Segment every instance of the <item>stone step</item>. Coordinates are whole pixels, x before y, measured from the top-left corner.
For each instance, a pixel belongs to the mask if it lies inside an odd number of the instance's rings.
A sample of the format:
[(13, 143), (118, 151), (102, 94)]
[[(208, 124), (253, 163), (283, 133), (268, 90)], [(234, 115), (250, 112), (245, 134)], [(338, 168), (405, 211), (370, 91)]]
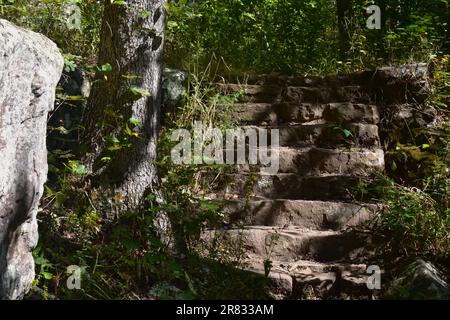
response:
[[(332, 124), (305, 124), (289, 126), (273, 126), (265, 128), (256, 126), (245, 126), (241, 127), (245, 134), (254, 136), (261, 135), (267, 137), (267, 143), (271, 145), (272, 130), (278, 130), (279, 142), (279, 146), (286, 147), (309, 147), (314, 146), (333, 149), (342, 146), (348, 147), (375, 148), (379, 148), (380, 142), (377, 125), (356, 123), (352, 123), (341, 126)], [(244, 139), (242, 135), (240, 140)], [(250, 140), (247, 137), (246, 141)]]
[[(356, 72), (349, 74), (335, 74), (322, 77), (306, 76), (288, 76), (277, 74), (272, 74), (251, 76), (239, 81), (245, 81), (251, 89), (255, 90), (254, 87), (303, 88), (311, 88), (313, 91), (320, 90), (331, 92), (340, 92), (342, 87), (359, 87), (360, 98), (365, 100), (369, 98), (373, 101), (383, 102), (385, 104), (422, 102), (426, 99), (429, 88), (427, 84), (427, 73), (428, 69), (426, 63), (405, 65), (398, 67), (383, 67), (376, 70), (371, 70)], [(241, 86), (235, 84), (231, 86), (236, 92)], [(229, 81), (232, 82), (238, 80), (230, 78)]]
[(209, 192), (214, 192), (217, 198), (233, 199), (237, 197), (242, 198), (248, 195), (253, 198), (287, 199), (298, 200), (296, 199), (311, 200), (353, 200), (352, 194), (357, 194), (363, 178), (351, 175), (300, 176), (295, 174), (278, 174), (270, 175), (255, 173), (251, 174), (239, 173), (235, 174), (225, 174), (216, 181), (216, 186)]
[(237, 93), (241, 94), (240, 101), (243, 102), (274, 102), (280, 100), (283, 89), (283, 87), (278, 85), (248, 85), (234, 84), (229, 83), (225, 84), (218, 84), (217, 86), (222, 90), (227, 93)]
[(290, 226), (285, 228), (260, 226), (246, 226), (243, 228), (229, 229), (224, 231), (210, 230), (204, 233), (203, 238), (207, 243), (219, 238), (222, 244), (226, 244), (228, 248), (241, 247), (248, 256), (258, 257), (263, 260), (267, 259), (283, 262), (293, 262), (299, 260), (313, 260), (319, 262), (334, 262), (349, 261), (353, 263), (358, 263), (364, 260), (370, 253), (369, 249), (371, 244), (371, 239), (370, 235), (353, 231), (323, 231), (313, 230)]
[(319, 104), (286, 102), (280, 103), (242, 103), (234, 105), (233, 115), (244, 123), (252, 124), (275, 125), (279, 125), (284, 123), (295, 124), (317, 121), (325, 121), (331, 123), (362, 123), (377, 124), (380, 120), (380, 116), (378, 107), (374, 105), (356, 104), (348, 102), (340, 103)]
[(372, 100), (371, 94), (366, 91), (365, 89), (358, 85), (347, 85), (349, 86), (327, 87), (305, 87), (289, 86), (284, 88), (281, 101), (286, 102), (291, 102), (302, 103), (307, 102), (316, 103), (339, 102), (353, 102), (368, 103)]
[[(378, 293), (369, 289), (367, 285), (368, 280), (367, 265), (363, 264), (339, 263), (321, 263), (308, 260), (299, 260), (294, 262), (288, 263), (276, 261), (271, 261), (272, 266), (268, 278), (271, 293), (278, 299), (290, 298), (291, 299), (374, 299)], [(260, 258), (249, 259), (249, 266), (245, 269), (265, 276), (264, 263)]]
[[(428, 68), (427, 63), (421, 63), (417, 64), (413, 64), (397, 66), (381, 67), (375, 70), (367, 70), (349, 73), (330, 74), (325, 76), (289, 76), (275, 73), (267, 74), (250, 75), (245, 77), (246, 83), (250, 84), (269, 85), (309, 86), (331, 86), (354, 85), (371, 86), (391, 83), (401, 79), (411, 85), (416, 81), (422, 82), (426, 79)], [(233, 79), (229, 79), (231, 83)]]
[[(380, 143), (377, 126), (368, 124), (349, 124), (344, 128), (338, 128), (325, 124), (326, 125), (321, 124), (317, 125), (303, 125), (288, 127), (278, 127), (280, 136), (280, 146), (308, 146), (312, 145), (326, 147), (346, 146), (375, 147), (379, 147)], [(346, 137), (344, 130), (349, 130), (353, 136)]]
[(250, 226), (276, 226), (280, 227), (289, 226), (296, 226), (316, 230), (343, 230), (351, 227), (362, 226), (366, 223), (372, 221), (376, 214), (381, 209), (378, 205), (366, 204), (356, 204), (340, 202), (319, 201), (270, 199), (248, 201), (242, 200), (231, 200), (226, 202), (224, 210), (232, 225), (243, 224)]
[[(323, 76), (291, 76), (275, 74), (254, 75), (240, 81), (245, 80), (248, 85), (272, 85), (285, 86), (320, 87), (329, 86), (333, 87), (345, 85), (360, 85), (369, 86), (373, 77), (376, 71), (365, 71), (363, 72), (357, 72), (350, 74), (339, 74)], [(234, 82), (231, 78), (229, 82)]]
[[(234, 172), (250, 172), (256, 168), (263, 170), (268, 173), (295, 173), (300, 175), (311, 176), (329, 174), (352, 174), (366, 176), (384, 170), (384, 153), (382, 149), (377, 149), (373, 150), (367, 149), (357, 149), (347, 150), (316, 148), (307, 148), (297, 149), (285, 147), (281, 147), (268, 152), (263, 149), (262, 153), (264, 157), (268, 156), (271, 161), (267, 161), (262, 164), (259, 160), (257, 165), (249, 164), (248, 159), (250, 153), (259, 157), (261, 149), (251, 149), (246, 151), (246, 164), (235, 165)], [(278, 161), (278, 165), (274, 162)]]
[(293, 276), (293, 298), (338, 299), (365, 299), (370, 300), (375, 298), (378, 293), (369, 289), (367, 285), (369, 276), (366, 272), (366, 265), (362, 265), (350, 266), (349, 268), (344, 265), (325, 266), (323, 271), (303, 269), (298, 271), (294, 271)]
[(305, 86), (290, 86), (268, 85), (250, 85), (228, 84), (218, 84), (218, 87), (222, 90), (229, 93), (242, 93), (241, 102), (252, 102), (256, 103), (260, 102), (269, 103), (278, 102), (317, 103), (340, 102), (344, 102), (348, 101), (366, 103), (370, 102), (372, 98), (370, 93), (364, 88), (358, 85), (313, 87)]

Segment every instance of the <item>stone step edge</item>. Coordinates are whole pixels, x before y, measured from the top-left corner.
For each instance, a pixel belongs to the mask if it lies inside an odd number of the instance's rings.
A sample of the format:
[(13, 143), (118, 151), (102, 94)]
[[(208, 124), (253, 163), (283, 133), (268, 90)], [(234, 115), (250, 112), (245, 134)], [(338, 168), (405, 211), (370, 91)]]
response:
[(376, 202), (373, 203), (356, 201), (353, 202), (345, 200), (340, 201), (338, 200), (320, 200), (300, 199), (278, 198), (270, 198), (259, 196), (253, 196), (250, 198), (246, 198), (239, 194), (228, 194), (226, 195), (235, 198), (228, 199), (219, 199), (218, 195), (223, 198), (223, 194), (213, 193), (203, 194), (203, 197), (198, 197), (198, 199), (204, 200), (232, 202), (238, 202), (236, 201), (244, 202), (248, 201), (252, 202), (277, 201), (288, 201), (311, 202), (318, 202), (339, 204), (343, 204), (367, 206), (371, 206), (379, 208), (384, 208), (383, 204)]
[[(301, 273), (294, 270), (285, 270), (278, 267), (283, 262), (271, 261), (273, 266), (268, 275), (269, 287), (271, 294), (277, 299), (283, 299), (304, 294), (304, 289), (321, 290), (329, 293), (337, 279), (338, 271), (340, 275), (340, 280), (349, 283), (354, 287), (358, 287), (360, 292), (364, 292), (365, 298), (370, 290), (367, 286), (367, 281), (370, 275), (367, 272), (368, 263), (359, 264), (343, 263), (337, 263), (333, 262), (327, 263), (314, 262), (309, 260), (300, 260), (296, 263), (307, 267), (323, 268), (321, 271), (312, 271), (309, 273), (305, 272)], [(243, 269), (260, 275), (267, 276), (264, 268), (247, 267)], [(342, 294), (355, 295), (354, 288), (350, 294), (344, 291), (337, 294)], [(263, 260), (260, 265), (263, 266)], [(350, 269), (359, 269), (359, 271)]]

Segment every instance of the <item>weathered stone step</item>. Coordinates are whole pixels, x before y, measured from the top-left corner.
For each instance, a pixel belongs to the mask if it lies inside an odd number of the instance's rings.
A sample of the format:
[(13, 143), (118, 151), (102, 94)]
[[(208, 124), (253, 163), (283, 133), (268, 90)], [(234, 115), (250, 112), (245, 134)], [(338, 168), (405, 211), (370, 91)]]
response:
[(365, 88), (358, 85), (339, 86), (335, 87), (328, 86), (320, 87), (296, 86), (262, 85), (250, 85), (228, 84), (218, 84), (219, 87), (226, 92), (235, 92), (242, 93), (241, 102), (263, 102), (267, 103), (280, 102), (293, 102), (302, 103), (306, 102), (315, 103), (340, 102), (350, 101), (355, 102), (367, 103), (371, 101), (371, 97)]
[(231, 77), (227, 78), (228, 82), (233, 83), (237, 82), (252, 85), (305, 86), (322, 86), (356, 85), (373, 86), (382, 83), (393, 82), (393, 80), (416, 81), (423, 81), (427, 74), (427, 63), (420, 63), (393, 67), (381, 67), (375, 70), (367, 70), (349, 73), (330, 74), (325, 76), (289, 76), (278, 73), (245, 75), (245, 77)]
[(352, 193), (358, 193), (358, 187), (361, 181), (361, 177), (350, 175), (303, 176), (295, 174), (282, 174), (268, 175), (256, 173), (252, 174), (239, 173), (235, 174), (224, 174), (217, 183), (216, 190), (211, 190), (211, 192), (215, 192), (218, 197), (233, 198), (237, 195), (242, 198), (249, 194), (252, 197), (268, 198), (273, 199), (289, 199), (320, 200), (352, 200)]
[[(290, 263), (275, 261), (271, 261), (272, 267), (268, 276), (271, 291), (276, 298), (281, 299), (285, 298), (296, 299), (373, 299), (377, 293), (367, 288), (368, 277), (366, 264), (336, 263), (321, 263), (308, 260), (300, 260)], [(264, 263), (261, 259), (254, 258), (249, 261), (249, 265), (246, 270), (261, 274), (265, 274)]]
[(360, 226), (372, 220), (380, 209), (377, 205), (322, 201), (290, 200), (275, 199), (277, 200), (266, 199), (249, 201), (241, 200), (231, 200), (226, 203), (225, 208), (225, 213), (229, 218), (230, 223), (236, 225), (237, 223), (252, 226), (276, 226), (280, 227), (289, 226), (296, 226), (309, 229), (322, 230), (341, 230), (351, 227)]
[(338, 299), (374, 299), (377, 293), (369, 289), (367, 285), (369, 276), (366, 272), (367, 266), (364, 264), (353, 265), (337, 264), (324, 265), (320, 267), (314, 266), (309, 267), (300, 265), (297, 270), (292, 271), (293, 283), (293, 298)]
[[(380, 172), (384, 170), (384, 153), (382, 149), (374, 149), (376, 150), (364, 149), (342, 150), (337, 149), (309, 148), (297, 149), (285, 147), (281, 147), (273, 150), (263, 152), (264, 156), (267, 154), (272, 161), (264, 165), (258, 163), (257, 168), (273, 168), (274, 170), (278, 167), (278, 172), (266, 172), (269, 173), (295, 173), (301, 175), (307, 175), (311, 176), (327, 174), (355, 174), (363, 176), (369, 175), (375, 172)], [(250, 172), (255, 166), (247, 163), (235, 166), (235, 172)], [(249, 149), (246, 154), (246, 160), (249, 154), (259, 155), (259, 149)], [(274, 164), (274, 159), (278, 159), (278, 166)]]
[(285, 123), (303, 123), (322, 120), (331, 123), (362, 123), (377, 124), (380, 120), (380, 116), (378, 107), (374, 105), (356, 104), (347, 102), (341, 103), (318, 104), (306, 103), (284, 102), (280, 103), (244, 103), (236, 104), (233, 110), (233, 114), (243, 122), (251, 124), (260, 124), (277, 125)]
[(294, 102), (298, 103), (309, 102), (316, 103), (339, 102), (344, 102), (348, 101), (353, 102), (369, 103), (371, 100), (371, 96), (366, 89), (358, 85), (347, 85), (349, 86), (327, 87), (303, 87), (289, 86), (284, 89), (282, 95), (282, 102)]
[(335, 148), (341, 146), (350, 146), (366, 148), (378, 148), (380, 144), (377, 125), (369, 124), (352, 123), (341, 126), (330, 124), (306, 124), (290, 126), (273, 126), (266, 128), (255, 126), (246, 126), (242, 127), (248, 135), (266, 135), (268, 138), (268, 143), (272, 145), (271, 134), (273, 129), (277, 129), (279, 136), (279, 145), (290, 147), (309, 147), (314, 146), (328, 148)]
[(264, 259), (274, 260), (282, 262), (292, 262), (303, 259), (307, 259), (322, 262), (331, 262), (348, 261), (355, 263), (362, 261), (369, 253), (369, 249), (371, 242), (370, 235), (353, 231), (324, 231), (312, 230), (291, 226), (286, 228), (259, 226), (247, 226), (243, 228), (220, 231), (214, 230), (206, 231), (203, 237), (207, 242), (216, 237), (220, 237), (229, 247), (238, 246), (244, 249), (249, 256), (255, 256)]
[[(328, 125), (302, 125), (290, 127), (278, 127), (280, 136), (280, 146), (299, 146), (312, 145), (328, 147), (333, 147), (341, 145), (352, 145), (364, 147), (377, 147), (380, 145), (377, 126), (368, 124), (350, 124), (343, 128), (339, 128)], [(349, 130), (352, 134), (352, 136), (346, 137), (344, 130)]]
[[(328, 89), (328, 91), (334, 90), (338, 91), (340, 87), (347, 87), (358, 86), (361, 88), (357, 91), (364, 93), (365, 96), (371, 96), (371, 100), (382, 102), (386, 104), (394, 103), (419, 102), (423, 102), (426, 98), (429, 87), (427, 84), (427, 77), (428, 71), (427, 64), (423, 63), (419, 64), (404, 65), (399, 67), (383, 67), (376, 70), (370, 70), (346, 74), (337, 74), (321, 77), (307, 76), (309, 77), (287, 76), (278, 74), (258, 75), (240, 79), (241, 83), (244, 79), (249, 86), (264, 87), (277, 87), (281, 88), (290, 87), (309, 87), (313, 89), (335, 88), (337, 89)], [(235, 89), (240, 87), (237, 85), (233, 85)], [(232, 82), (238, 79), (228, 79)]]

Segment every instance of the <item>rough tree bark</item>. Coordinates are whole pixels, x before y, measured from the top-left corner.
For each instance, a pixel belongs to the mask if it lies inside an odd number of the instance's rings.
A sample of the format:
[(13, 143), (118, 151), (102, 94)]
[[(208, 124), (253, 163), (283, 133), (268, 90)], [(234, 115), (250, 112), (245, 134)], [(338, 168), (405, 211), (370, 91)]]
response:
[[(165, 13), (164, 3), (168, 0), (128, 0), (126, 5), (115, 4), (110, 0), (106, 0), (105, 5), (98, 63), (102, 65), (111, 64), (112, 70), (107, 69), (99, 73), (99, 79), (94, 85), (88, 101), (84, 117), (85, 132), (82, 140), (87, 146), (89, 153), (86, 159), (91, 173), (91, 180), (96, 186), (100, 187), (113, 202), (110, 212), (115, 214), (128, 210), (134, 210), (139, 207), (146, 193), (151, 191), (156, 182), (156, 166), (152, 163), (156, 158), (156, 139), (159, 131), (161, 94), (161, 84), (163, 57)], [(140, 135), (131, 139), (129, 146), (115, 152), (109, 161), (105, 161), (105, 157), (108, 153), (108, 139), (114, 136), (118, 137), (125, 131), (128, 119), (136, 119), (141, 124), (133, 130)]]

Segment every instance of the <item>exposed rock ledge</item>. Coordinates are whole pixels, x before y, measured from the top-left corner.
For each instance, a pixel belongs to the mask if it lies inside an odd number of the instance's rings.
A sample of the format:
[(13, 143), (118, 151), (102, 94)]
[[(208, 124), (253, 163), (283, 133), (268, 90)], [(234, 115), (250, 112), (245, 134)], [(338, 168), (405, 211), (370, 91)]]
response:
[(34, 277), (34, 262), (31, 252), (38, 240), (36, 215), (39, 202), (47, 176), (46, 126), (48, 113), (53, 107), (56, 87), (62, 71), (64, 61), (55, 44), (43, 36), (16, 26), (4, 20), (0, 20), (0, 190), (0, 299), (20, 299), (29, 291)]

